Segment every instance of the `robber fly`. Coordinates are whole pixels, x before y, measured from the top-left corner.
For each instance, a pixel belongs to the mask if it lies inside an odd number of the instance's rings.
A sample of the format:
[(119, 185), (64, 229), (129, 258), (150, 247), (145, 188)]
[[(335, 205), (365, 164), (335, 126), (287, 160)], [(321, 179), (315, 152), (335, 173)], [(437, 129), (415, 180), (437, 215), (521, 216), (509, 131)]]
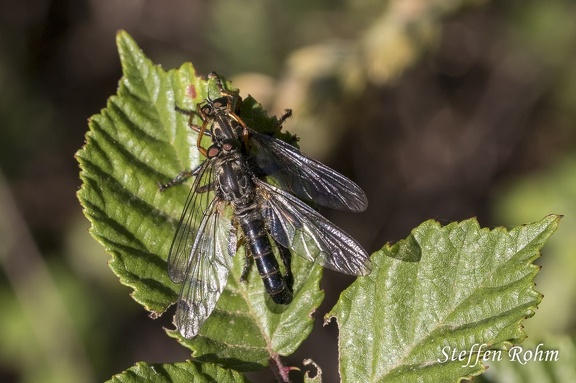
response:
[[(161, 190), (179, 184), (194, 176), (194, 181), (185, 205), (168, 257), (169, 276), (175, 283), (183, 283), (174, 322), (182, 335), (187, 338), (195, 337), (203, 323), (213, 310), (225, 286), (239, 242), (238, 237), (242, 236), (248, 254), (256, 265), (266, 291), (276, 304), (288, 304), (292, 299), (292, 277), (290, 267), (290, 250), (304, 258), (340, 272), (353, 275), (367, 275), (370, 271), (370, 261), (367, 253), (357, 242), (300, 199), (343, 210), (362, 211), (367, 207), (367, 197), (355, 183), (319, 162), (308, 157), (292, 146), (269, 135), (259, 133), (247, 126), (240, 116), (241, 99), (238, 94), (224, 89), (221, 79), (213, 72), (208, 79), (215, 79), (221, 96), (213, 100), (208, 98), (193, 111), (176, 108), (179, 112), (190, 116), (189, 127), (198, 132), (197, 149), (207, 159), (194, 170), (184, 172), (166, 184), (160, 185)], [(277, 247), (284, 268), (284, 276), (272, 248)], [(204, 135), (211, 138), (212, 144), (206, 149), (200, 144)], [(192, 120), (197, 115), (202, 121), (202, 125), (195, 125)], [(278, 122), (278, 127), (290, 115), (288, 111)]]

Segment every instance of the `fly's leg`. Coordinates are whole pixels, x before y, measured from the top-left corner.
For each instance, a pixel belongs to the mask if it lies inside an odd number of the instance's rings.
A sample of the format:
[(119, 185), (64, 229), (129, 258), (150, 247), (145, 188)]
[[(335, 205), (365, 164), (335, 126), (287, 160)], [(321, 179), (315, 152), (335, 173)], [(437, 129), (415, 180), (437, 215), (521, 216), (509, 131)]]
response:
[(290, 250), (280, 244), (275, 240), (280, 257), (284, 267), (285, 272), (284, 279), (288, 288), (290, 292), (293, 292), (293, 288), (294, 278), (291, 268), (291, 260), (292, 258)]
[(194, 117), (192, 116), (197, 116), (201, 117), (201, 115), (195, 111), (181, 108), (179, 106), (175, 106), (174, 108), (176, 112), (189, 116)]
[[(234, 257), (237, 251), (238, 247), (238, 236), (237, 231), (238, 233), (237, 227), (234, 223), (230, 229), (230, 230), (227, 249), (228, 255), (230, 258)], [(240, 242), (242, 241), (242, 237), (240, 237)]]
[(233, 241), (229, 241), (229, 245), (228, 252), (231, 257), (235, 255), (237, 251), (240, 247), (244, 246), (245, 254), (244, 263), (241, 274), (240, 278), (241, 282), (247, 283), (248, 275), (252, 266), (253, 260), (249, 247), (244, 245), (246, 245), (246, 239), (243, 233), (239, 228), (239, 224), (234, 219), (230, 234), (232, 236), (230, 237), (236, 239)]
[[(245, 257), (245, 261), (243, 266), (241, 275), (240, 280), (245, 283), (248, 281), (248, 276), (253, 264), (253, 258), (250, 254)], [(247, 248), (246, 251), (248, 251)]]
[[(161, 192), (165, 190), (174, 186), (179, 185), (183, 183), (190, 178), (196, 176), (198, 172), (202, 166), (202, 164), (192, 170), (186, 170), (180, 173), (174, 178), (166, 183), (158, 183), (158, 187)], [(199, 192), (203, 192), (213, 190), (214, 186), (211, 184), (206, 184), (196, 190)]]
[(188, 170), (182, 172), (175, 177), (175, 178), (171, 180), (166, 183), (158, 183), (158, 187), (161, 192), (166, 190), (167, 189), (172, 187), (183, 183), (194, 175), (194, 171), (188, 171)]
[(223, 85), (222, 80), (218, 74), (214, 72), (211, 72), (208, 77), (210, 79), (215, 79), (216, 84), (220, 93), (233, 101), (233, 105), (229, 105), (229, 110), (232, 111), (238, 111), (237, 104), (239, 100), (241, 103), (241, 99), (237, 92), (233, 92), (225, 89)]
[[(205, 133), (208, 137), (210, 135), (206, 129), (208, 125), (209, 121), (208, 117), (202, 112), (201, 104), (197, 104), (197, 110), (201, 112), (183, 109), (175, 105), (175, 110), (180, 113), (189, 116), (189, 121), (188, 126), (194, 131), (198, 132), (197, 144), (197, 148), (201, 154), (205, 157), (207, 157), (207, 150), (201, 146), (201, 141)], [(200, 117), (203, 122), (201, 126), (194, 124), (193, 121), (194, 116)]]
[[(193, 123), (192, 121), (195, 116), (197, 116), (204, 122), (206, 119), (204, 115), (200, 112), (200, 113), (193, 110), (184, 109), (179, 107), (180, 106), (175, 106), (175, 111), (190, 117), (189, 120), (189, 127), (193, 130), (200, 132), (201, 128), (201, 127)], [(201, 110), (200, 104), (197, 104), (197, 110)]]
[(244, 246), (245, 245), (245, 237), (243, 236), (239, 239), (238, 243), (238, 247), (243, 246), (245, 250), (245, 254), (244, 263), (241, 274), (240, 279), (242, 282), (246, 283), (248, 279), (248, 275), (252, 267), (253, 262), (253, 258), (248, 247), (249, 246)]

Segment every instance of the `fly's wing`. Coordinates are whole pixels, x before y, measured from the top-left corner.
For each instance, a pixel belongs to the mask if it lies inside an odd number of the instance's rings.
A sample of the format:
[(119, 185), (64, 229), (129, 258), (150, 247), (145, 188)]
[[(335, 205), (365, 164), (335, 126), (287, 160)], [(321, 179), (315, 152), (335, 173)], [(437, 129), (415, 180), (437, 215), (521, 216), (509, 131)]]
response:
[(320, 264), (325, 267), (344, 273), (354, 275), (368, 275), (371, 270), (371, 266), (368, 254), (355, 240), (307, 205), (294, 196), (278, 188), (258, 180), (257, 182), (258, 198), (263, 218), (267, 221), (271, 236), (281, 245), (290, 249), (299, 255), (309, 260)]
[(308, 201), (313, 201), (323, 206), (350, 211), (364, 211), (367, 207), (368, 202), (365, 194), (358, 185), (339, 173), (319, 162), (304, 155), (297, 149), (281, 140), (255, 132), (251, 130), (250, 135), (250, 161), (260, 175), (265, 175), (272, 178), (280, 187), (301, 198)]
[(213, 178), (213, 166), (207, 159), (194, 173), (196, 177), (185, 205), (168, 257), (168, 270), (170, 278), (177, 283), (183, 283), (177, 305), (175, 323), (181, 334), (188, 339), (197, 334), (202, 324), (213, 310), (226, 282), (231, 260), (236, 248), (236, 237), (232, 227), (230, 209), (225, 209), (224, 204), (214, 197), (214, 193), (209, 191)]
[(228, 213), (230, 209), (224, 210), (224, 204), (217, 199), (213, 199), (206, 211), (197, 233), (190, 257), (177, 306), (175, 317), (175, 323), (180, 333), (186, 338), (191, 338), (197, 335), (201, 326), (213, 310), (226, 284), (229, 270), (232, 266), (232, 260), (236, 247), (236, 236)]
[(210, 161), (206, 160), (201, 165), (193, 174), (195, 178), (185, 203), (177, 229), (171, 245), (168, 257), (168, 272), (172, 281), (176, 283), (180, 283), (184, 280), (186, 271), (191, 260), (192, 249), (198, 235), (198, 228), (205, 214), (210, 203), (214, 197), (214, 193), (202, 189), (209, 188), (213, 181), (213, 167)]

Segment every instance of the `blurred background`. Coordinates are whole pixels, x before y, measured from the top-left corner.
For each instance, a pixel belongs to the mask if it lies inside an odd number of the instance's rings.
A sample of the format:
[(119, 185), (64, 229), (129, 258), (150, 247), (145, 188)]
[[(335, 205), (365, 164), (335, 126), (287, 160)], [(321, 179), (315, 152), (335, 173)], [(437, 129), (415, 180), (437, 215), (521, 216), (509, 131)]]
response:
[[(83, 145), (88, 117), (99, 112), (116, 89), (121, 73), (115, 43), (116, 30), (126, 29), (154, 62), (169, 70), (191, 60), (200, 74), (216, 71), (231, 80), (244, 96), (251, 94), (274, 115), (292, 107), (295, 116), (285, 124), (285, 129), (300, 136), (302, 150), (353, 179), (366, 191), (371, 204), (362, 214), (321, 211), (360, 241), (369, 252), (407, 236), (420, 222), (432, 218), (444, 224), (476, 216), (482, 226), (509, 226), (535, 221), (550, 213), (565, 214), (559, 229), (544, 250), (537, 285), (545, 297), (534, 318), (524, 322), (531, 339), (548, 339), (552, 334), (573, 346), (574, 324), (574, 303), (576, 299), (576, 216), (576, 3), (568, 0), (491, 2), (479, 0), (333, 0), (277, 2), (262, 0), (175, 0), (168, 2), (157, 0), (0, 0), (0, 382), (102, 382), (142, 360), (153, 363), (184, 361), (190, 354), (163, 333), (162, 326), (171, 327), (171, 312), (154, 321), (129, 297), (130, 289), (121, 285), (106, 265), (109, 257), (90, 235), (75, 194), (80, 185), (74, 153)], [(325, 382), (337, 381), (336, 327), (321, 328), (322, 317), (350, 281), (326, 271), (327, 298), (319, 311), (316, 332), (288, 362), (299, 367), (308, 356), (322, 366)], [(249, 375), (256, 381), (273, 381), (267, 372)]]

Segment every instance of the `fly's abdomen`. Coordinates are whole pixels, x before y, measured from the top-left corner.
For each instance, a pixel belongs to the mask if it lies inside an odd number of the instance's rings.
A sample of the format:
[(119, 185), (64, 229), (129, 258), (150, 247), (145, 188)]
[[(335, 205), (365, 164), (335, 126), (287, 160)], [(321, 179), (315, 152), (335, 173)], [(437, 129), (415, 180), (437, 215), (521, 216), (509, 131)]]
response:
[(280, 304), (287, 304), (291, 302), (292, 298), (292, 293), (283, 276), (280, 270), (279, 265), (272, 251), (272, 247), (265, 227), (262, 219), (259, 215), (257, 210), (254, 210), (237, 217), (243, 232), (252, 256), (262, 279), (267, 292), (275, 303)]

